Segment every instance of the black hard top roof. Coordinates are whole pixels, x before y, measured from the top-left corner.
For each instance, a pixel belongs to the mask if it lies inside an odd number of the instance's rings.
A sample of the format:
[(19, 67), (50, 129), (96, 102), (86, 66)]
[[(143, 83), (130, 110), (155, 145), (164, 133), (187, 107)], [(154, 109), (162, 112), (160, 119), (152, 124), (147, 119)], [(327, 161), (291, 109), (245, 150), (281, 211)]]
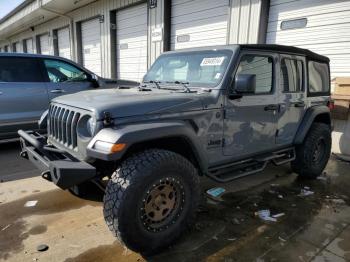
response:
[(329, 58), (325, 56), (315, 53), (307, 49), (297, 48), (299, 47), (281, 45), (269, 44), (244, 44), (240, 45), (241, 49), (251, 49), (269, 51), (273, 51), (283, 53), (293, 54), (306, 56), (308, 58), (319, 61), (329, 63)]

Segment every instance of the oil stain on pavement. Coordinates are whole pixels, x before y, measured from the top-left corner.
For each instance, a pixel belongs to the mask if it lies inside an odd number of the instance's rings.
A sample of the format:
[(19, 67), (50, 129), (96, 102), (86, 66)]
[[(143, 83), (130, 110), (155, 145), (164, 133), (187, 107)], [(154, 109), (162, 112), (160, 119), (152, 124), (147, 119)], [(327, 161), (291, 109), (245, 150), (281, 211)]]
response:
[[(85, 201), (75, 197), (73, 197), (67, 192), (58, 189), (45, 192), (33, 194), (33, 195), (0, 205), (0, 253), (0, 260), (9, 258), (11, 252), (17, 252), (23, 250), (24, 247), (22, 242), (30, 236), (44, 233), (46, 230), (46, 225), (39, 225), (27, 230), (27, 224), (24, 219), (29, 216), (50, 214), (64, 212), (71, 209), (77, 209), (88, 204), (94, 206), (101, 204), (90, 201)], [(32, 201), (34, 198), (37, 203), (36, 207), (27, 207), (23, 206), (29, 201)]]

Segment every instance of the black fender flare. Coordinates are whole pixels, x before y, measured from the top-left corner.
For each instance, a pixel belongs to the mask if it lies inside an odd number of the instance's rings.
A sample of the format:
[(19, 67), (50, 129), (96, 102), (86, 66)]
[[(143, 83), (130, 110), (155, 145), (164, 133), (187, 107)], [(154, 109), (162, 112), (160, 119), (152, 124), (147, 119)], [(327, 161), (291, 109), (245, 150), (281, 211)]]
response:
[(330, 113), (330, 109), (327, 106), (324, 105), (320, 106), (315, 106), (308, 109), (307, 110), (300, 124), (295, 137), (294, 140), (294, 144), (302, 144), (304, 139), (306, 136), (310, 128), (314, 121), (317, 116), (322, 114), (326, 114), (330, 117), (328, 118), (331, 119)]
[[(113, 128), (105, 128), (98, 132), (88, 145), (87, 150), (87, 156), (90, 157), (107, 161), (113, 161), (120, 160), (131, 146), (136, 144), (159, 139), (163, 139), (169, 137), (179, 137), (185, 139), (190, 146), (199, 165), (199, 168), (203, 171), (207, 169), (207, 163), (208, 163), (204, 148), (202, 146), (199, 138), (192, 126), (188, 123), (183, 121), (169, 121), (163, 122), (135, 123)], [(94, 149), (94, 145), (98, 141), (102, 141), (114, 144), (121, 143), (126, 143), (126, 148), (120, 152), (107, 154), (105, 152), (101, 152)]]

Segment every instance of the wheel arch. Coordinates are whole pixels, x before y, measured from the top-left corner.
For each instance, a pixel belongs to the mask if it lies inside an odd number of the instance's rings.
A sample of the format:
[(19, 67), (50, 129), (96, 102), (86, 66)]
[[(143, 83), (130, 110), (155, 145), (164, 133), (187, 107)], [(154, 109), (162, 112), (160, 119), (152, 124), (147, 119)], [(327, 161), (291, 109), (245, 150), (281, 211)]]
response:
[(329, 108), (326, 106), (315, 106), (310, 108), (309, 108), (304, 115), (304, 116), (299, 127), (294, 140), (294, 144), (302, 144), (307, 134), (310, 129), (312, 124), (316, 122), (319, 123), (324, 123), (330, 126), (331, 128), (331, 117)]
[[(109, 128), (101, 130), (90, 143), (87, 151), (89, 156), (95, 158), (107, 161), (121, 161), (128, 157), (132, 154), (149, 148), (157, 148), (172, 151), (181, 155), (187, 159), (200, 169), (202, 174), (207, 168), (207, 163), (205, 151), (200, 142), (200, 138), (192, 125), (183, 121), (175, 121), (173, 122), (145, 123), (139, 124), (132, 124), (116, 129)], [(128, 146), (122, 152), (106, 155), (96, 151), (93, 148), (94, 143), (98, 140), (113, 143), (124, 143)]]

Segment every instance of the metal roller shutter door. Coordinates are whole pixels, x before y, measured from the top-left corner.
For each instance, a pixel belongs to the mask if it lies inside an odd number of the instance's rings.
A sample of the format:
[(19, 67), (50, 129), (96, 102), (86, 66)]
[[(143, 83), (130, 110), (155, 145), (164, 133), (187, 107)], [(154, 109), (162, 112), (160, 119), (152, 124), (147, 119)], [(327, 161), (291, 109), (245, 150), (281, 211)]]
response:
[(64, 29), (60, 29), (57, 31), (58, 45), (58, 52), (59, 56), (69, 59), (71, 59), (71, 54), (70, 41), (70, 37), (69, 28), (62, 28)]
[(215, 1), (209, 0), (172, 0), (171, 23), (171, 49), (174, 50), (178, 49), (202, 46), (223, 45), (227, 43), (228, 33), (228, 26), (229, 0), (219, 0)]
[(26, 39), (25, 42), (26, 40), (26, 45), (27, 53), (34, 53), (33, 44), (33, 39)]
[(81, 27), (82, 39), (82, 43), (83, 65), (96, 74), (101, 76), (101, 57), (102, 59), (101, 52), (101, 32), (99, 19), (93, 19), (82, 23)]
[(22, 53), (23, 52), (20, 42), (16, 42), (15, 44), (16, 48), (15, 46), (16, 50), (17, 53)]
[(50, 54), (49, 41), (49, 37), (46, 33), (46, 35), (41, 35), (39, 38), (40, 44), (40, 48), (41, 54), (49, 55)]
[[(350, 1), (307, 0), (292, 1), (284, 0), (271, 0), (270, 5), (269, 21), (268, 26), (266, 43), (292, 45), (308, 49), (327, 56), (331, 59), (331, 72), (332, 78), (338, 76), (350, 76), (350, 69), (349, 65), (350, 57)], [(281, 24), (283, 21), (291, 21), (284, 24), (284, 27), (288, 23), (293, 29), (281, 30)], [(304, 19), (304, 23), (306, 17), (306, 26), (300, 19)]]
[(143, 4), (124, 9), (117, 12), (116, 22), (117, 26), (116, 36), (117, 42), (117, 72), (118, 78), (139, 81), (142, 79), (147, 70), (147, 36), (148, 32), (147, 19), (147, 4)]

